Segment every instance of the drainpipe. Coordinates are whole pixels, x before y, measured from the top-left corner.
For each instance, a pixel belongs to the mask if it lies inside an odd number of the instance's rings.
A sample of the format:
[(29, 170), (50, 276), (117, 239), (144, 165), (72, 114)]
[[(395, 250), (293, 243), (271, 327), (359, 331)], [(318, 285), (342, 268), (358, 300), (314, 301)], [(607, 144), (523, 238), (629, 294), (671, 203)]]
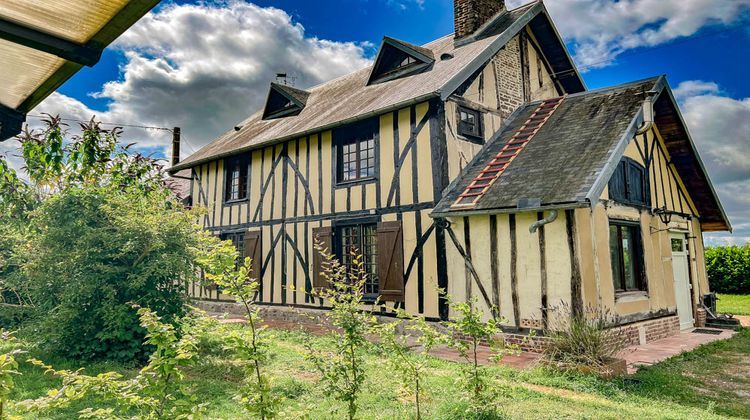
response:
[(654, 106), (653, 99), (659, 92), (652, 90), (645, 93), (646, 97), (643, 103), (643, 123), (636, 133), (636, 135), (641, 135), (649, 131), (653, 127), (654, 123)]
[(558, 215), (558, 210), (551, 210), (549, 216), (541, 220), (539, 220), (530, 225), (529, 230), (532, 234), (538, 230), (538, 228), (547, 224), (551, 223), (557, 219)]

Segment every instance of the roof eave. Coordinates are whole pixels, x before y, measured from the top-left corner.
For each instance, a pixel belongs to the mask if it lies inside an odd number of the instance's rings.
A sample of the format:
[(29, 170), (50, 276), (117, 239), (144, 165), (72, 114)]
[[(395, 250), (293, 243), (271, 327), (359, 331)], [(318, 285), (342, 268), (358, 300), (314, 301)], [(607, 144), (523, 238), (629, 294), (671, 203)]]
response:
[(300, 132), (281, 137), (258, 145), (251, 145), (242, 147), (226, 152), (220, 153), (192, 161), (186, 161), (178, 164), (168, 169), (168, 173), (171, 174), (181, 170), (192, 168), (201, 164), (235, 155), (259, 148), (277, 144), (290, 140), (333, 129), (338, 127), (367, 119), (415, 104), (439, 97), (439, 92), (432, 92), (390, 106), (385, 108), (378, 109), (361, 114), (357, 116)]
[(486, 209), (462, 210), (434, 211), (428, 215), (432, 218), (465, 217), (480, 215), (507, 214), (527, 212), (533, 212), (582, 208), (587, 208), (591, 205), (586, 201), (576, 201), (572, 202), (553, 203), (532, 207), (510, 207)]

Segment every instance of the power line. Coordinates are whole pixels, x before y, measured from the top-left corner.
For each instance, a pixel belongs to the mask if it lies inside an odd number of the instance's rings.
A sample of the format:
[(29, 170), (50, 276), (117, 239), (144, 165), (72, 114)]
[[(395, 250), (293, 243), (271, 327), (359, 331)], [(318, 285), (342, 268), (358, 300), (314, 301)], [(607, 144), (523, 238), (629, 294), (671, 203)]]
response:
[[(112, 123), (106, 122), (98, 122), (102, 125), (107, 125), (126, 128), (138, 128), (142, 129), (173, 132), (173, 129), (166, 127), (150, 126), (131, 124)], [(69, 118), (60, 118), (61, 121), (76, 122), (84, 124), (91, 122), (77, 119)], [(27, 116), (41, 119), (46, 118), (50, 117), (42, 115), (36, 114), (27, 114)]]

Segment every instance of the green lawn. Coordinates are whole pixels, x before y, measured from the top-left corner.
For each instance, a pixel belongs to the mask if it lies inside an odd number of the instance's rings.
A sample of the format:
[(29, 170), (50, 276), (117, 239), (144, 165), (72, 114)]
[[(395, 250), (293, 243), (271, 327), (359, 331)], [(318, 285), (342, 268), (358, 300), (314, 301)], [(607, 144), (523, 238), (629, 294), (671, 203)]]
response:
[(718, 294), (717, 311), (720, 313), (727, 313), (737, 315), (750, 315), (750, 295), (738, 295)]
[[(525, 371), (516, 371), (500, 367), (492, 369), (496, 382), (496, 399), (508, 417), (526, 419), (563, 418), (603, 418), (607, 419), (636, 418), (692, 419), (737, 417), (750, 419), (750, 331), (746, 330), (730, 341), (710, 344), (690, 353), (643, 370), (632, 378), (606, 381), (589, 376), (568, 375), (539, 368)], [(311, 339), (316, 347), (330, 348), (332, 338), (312, 336), (299, 332), (272, 330), (272, 352), (274, 356), (269, 367), (273, 373), (276, 391), (285, 397), (283, 418), (297, 418), (324, 419), (345, 417), (344, 405), (326, 395), (317, 381), (318, 376), (304, 359), (304, 343)], [(196, 394), (210, 403), (209, 418), (223, 419), (248, 418), (231, 398), (242, 378), (241, 369), (217, 348), (205, 349), (201, 366), (190, 371), (188, 376)], [(394, 380), (395, 374), (388, 369), (380, 356), (373, 352), (367, 358), (368, 382), (361, 399), (361, 419), (413, 418), (412, 400), (400, 394)], [(431, 393), (426, 418), (445, 419), (462, 419), (460, 393), (453, 383), (458, 371), (455, 363), (430, 358), (431, 376), (427, 385)], [(56, 380), (44, 375), (37, 369), (23, 362), (14, 399), (30, 398), (42, 395), (49, 388), (59, 386)], [(44, 418), (59, 419), (75, 418), (75, 413), (84, 407), (103, 406), (105, 402), (88, 399), (57, 413), (50, 413)], [(112, 364), (100, 363), (86, 366), (87, 373), (115, 370), (134, 376), (136, 368)], [(76, 363), (47, 356), (31, 350), (30, 355), (42, 358), (59, 368), (78, 368)]]

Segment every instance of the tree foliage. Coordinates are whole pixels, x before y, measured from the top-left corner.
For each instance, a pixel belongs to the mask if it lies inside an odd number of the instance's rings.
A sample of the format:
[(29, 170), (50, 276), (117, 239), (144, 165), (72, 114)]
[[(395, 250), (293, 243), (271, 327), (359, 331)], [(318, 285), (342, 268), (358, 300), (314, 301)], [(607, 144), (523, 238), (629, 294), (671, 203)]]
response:
[(28, 181), (21, 180), (4, 159), (0, 159), (0, 206), (3, 210), (0, 226), (0, 281), (5, 299), (34, 307), (39, 330), (52, 350), (61, 355), (80, 358), (108, 358), (122, 361), (145, 357), (147, 353), (141, 346), (145, 332), (129, 302), (135, 302), (159, 312), (169, 322), (184, 314), (185, 283), (195, 279), (194, 260), (200, 246), (196, 213), (182, 207), (166, 186), (162, 167), (157, 161), (131, 152), (129, 146), (119, 146), (120, 129), (105, 130), (93, 119), (80, 127), (82, 134), (68, 138), (66, 128), (57, 117), (48, 117), (45, 129), (25, 132), (19, 137)]
[(705, 252), (706, 260), (706, 265), (711, 292), (731, 294), (750, 294), (750, 243), (741, 246), (737, 245), (706, 248)]

